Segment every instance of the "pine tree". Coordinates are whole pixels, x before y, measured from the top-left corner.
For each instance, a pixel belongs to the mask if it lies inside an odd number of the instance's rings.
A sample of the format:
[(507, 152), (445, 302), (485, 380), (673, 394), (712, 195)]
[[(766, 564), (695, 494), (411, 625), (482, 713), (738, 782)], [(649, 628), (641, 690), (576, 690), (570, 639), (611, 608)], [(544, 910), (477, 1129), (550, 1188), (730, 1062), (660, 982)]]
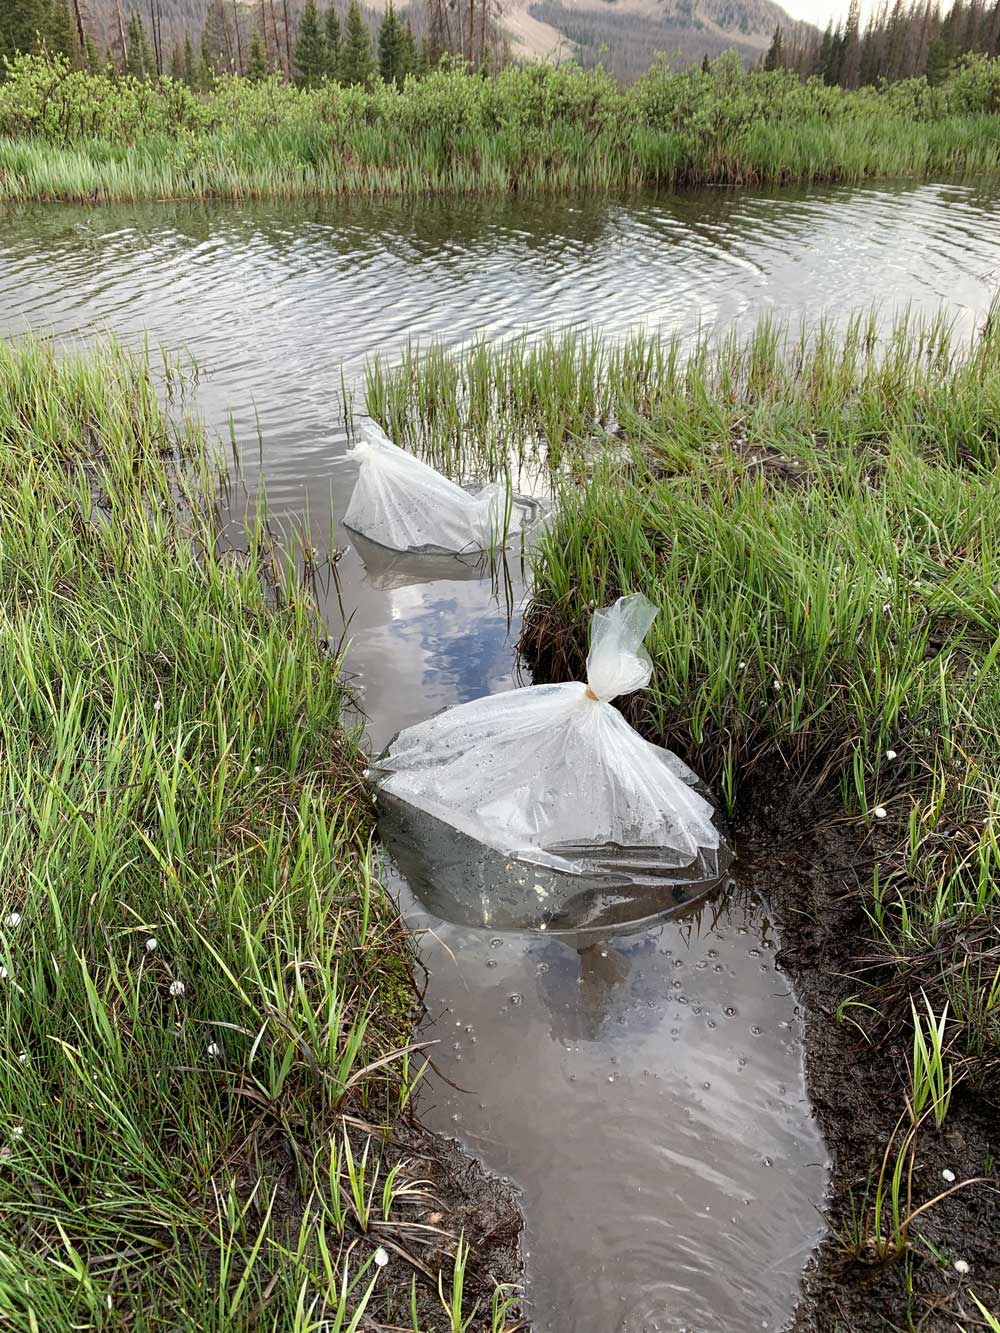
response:
[[(19, 52), (27, 52), (33, 48), (43, 17), (39, 0), (5, 0), (0, 6), (0, 58), (5, 57), (13, 59)], [(3, 66), (0, 62), (0, 78), (3, 78)]]
[(148, 80), (156, 74), (155, 60), (142, 19), (138, 11), (133, 11), (130, 17), (128, 27), (128, 53), (126, 65), (126, 73), (140, 80)]
[(268, 75), (267, 61), (263, 42), (259, 30), (255, 27), (252, 34), (248, 62), (245, 76), (250, 83), (259, 83), (264, 81)]
[(187, 86), (194, 89), (196, 85), (198, 73), (190, 34), (186, 32), (184, 37), (183, 54), (183, 79)]
[(402, 30), (394, 8), (393, 0), (390, 0), (378, 32), (378, 60), (380, 77), (387, 83), (393, 82), (401, 84), (402, 78), (400, 69), (401, 59)]
[(421, 38), (417, 61), (416, 70), (417, 75), (422, 78), (429, 74), (435, 66), (431, 44), (426, 32)]
[(184, 77), (184, 61), (183, 48), (180, 42), (175, 42), (172, 50), (169, 69), (170, 77), (177, 82), (182, 82)]
[(775, 29), (770, 46), (766, 54), (763, 67), (768, 71), (778, 70), (783, 64), (783, 37), (780, 23)]
[(702, 72), (708, 74), (711, 69), (708, 53), (706, 51), (703, 56), (701, 67)]
[(418, 54), (415, 36), (410, 19), (408, 17), (402, 31), (400, 69), (400, 84), (404, 81), (407, 76), (416, 76), (418, 72)]
[(307, 0), (300, 20), (293, 54), (294, 64), (298, 72), (297, 83), (308, 88), (316, 87), (328, 72), (328, 54), (325, 35), (320, 20), (315, 0)]
[(78, 31), (67, 0), (53, 0), (48, 17), (47, 30), (45, 34), (47, 47), (50, 52), (67, 57), (75, 68), (82, 67), (82, 53), (80, 47)]
[(340, 21), (333, 3), (331, 1), (325, 15), (325, 30), (327, 50), (328, 66), (327, 73), (330, 78), (336, 79), (338, 76), (341, 35)]
[(340, 52), (338, 71), (340, 81), (345, 84), (352, 85), (364, 84), (373, 74), (374, 66), (370, 34), (362, 14), (357, 0), (351, 0), (347, 14), (345, 33)]
[(88, 31), (85, 36), (85, 42), (84, 59), (85, 67), (89, 73), (94, 74), (104, 72), (108, 62), (102, 60), (97, 45)]
[(828, 76), (831, 64), (831, 56), (833, 41), (833, 28), (831, 19), (824, 32), (816, 60), (815, 66), (812, 72), (826, 82), (830, 82)]

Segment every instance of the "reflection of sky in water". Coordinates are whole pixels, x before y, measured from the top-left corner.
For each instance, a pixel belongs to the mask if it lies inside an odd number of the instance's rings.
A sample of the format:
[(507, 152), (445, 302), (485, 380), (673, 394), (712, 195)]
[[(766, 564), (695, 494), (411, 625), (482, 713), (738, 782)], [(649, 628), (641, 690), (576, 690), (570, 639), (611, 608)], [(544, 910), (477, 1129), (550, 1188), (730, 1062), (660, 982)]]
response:
[(490, 595), (489, 585), (473, 582), (452, 582), (441, 584), (422, 584), (373, 595), (365, 617), (357, 617), (350, 627), (351, 643), (350, 661), (365, 688), (365, 709), (372, 721), (372, 745), (378, 749), (399, 729), (452, 704), (513, 687), (513, 656), (506, 615)]

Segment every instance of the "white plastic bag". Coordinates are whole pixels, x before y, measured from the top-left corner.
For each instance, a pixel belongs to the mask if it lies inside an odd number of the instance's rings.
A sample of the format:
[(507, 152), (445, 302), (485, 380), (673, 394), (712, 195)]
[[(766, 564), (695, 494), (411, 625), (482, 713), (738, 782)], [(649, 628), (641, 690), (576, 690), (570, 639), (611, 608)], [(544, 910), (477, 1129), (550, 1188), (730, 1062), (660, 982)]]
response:
[(380, 545), (393, 550), (456, 553), (488, 550), (503, 544), (508, 494), (506, 488), (495, 482), (473, 495), (416, 457), (395, 445), (374, 422), (365, 420), (358, 429), (360, 441), (347, 455), (360, 463), (359, 475), (345, 517), (345, 525)]
[(687, 865), (721, 845), (710, 802), (692, 788), (698, 778), (672, 752), (645, 741), (610, 703), (611, 699), (649, 684), (652, 663), (641, 643), (657, 611), (644, 596), (633, 595), (594, 615), (587, 682), (534, 686), (462, 704), (401, 732), (378, 763), (385, 791), (485, 844), (522, 859), (576, 874), (608, 864), (607, 848), (641, 850), (643, 864)]

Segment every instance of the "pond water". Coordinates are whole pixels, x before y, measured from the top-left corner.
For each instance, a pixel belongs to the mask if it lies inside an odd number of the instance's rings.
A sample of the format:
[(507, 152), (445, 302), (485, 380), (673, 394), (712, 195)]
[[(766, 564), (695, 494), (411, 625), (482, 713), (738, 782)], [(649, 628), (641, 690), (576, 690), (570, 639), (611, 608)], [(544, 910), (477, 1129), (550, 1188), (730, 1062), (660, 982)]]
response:
[[(800, 318), (842, 317), (860, 304), (947, 306), (970, 332), (1000, 275), (1000, 196), (994, 187), (965, 183), (760, 194), (697, 193), (669, 199), (227, 206), (163, 205), (90, 210), (35, 207), (0, 213), (0, 330), (90, 338), (100, 330), (190, 351), (202, 369), (198, 403), (213, 427), (228, 435), (231, 414), (248, 499), (264, 486), (274, 519), (309, 517), (316, 537), (347, 548), (339, 563), (340, 587), (318, 590), (333, 637), (351, 639), (349, 666), (364, 691), (371, 745), (377, 751), (397, 730), (449, 704), (517, 686), (514, 650), (526, 574), (516, 557), (500, 584), (457, 565), (444, 580), (420, 569), (365, 560), (340, 523), (354, 482), (344, 454), (341, 385), (356, 393), (366, 354), (391, 354), (411, 337), (459, 342), (481, 332), (495, 338), (571, 325), (621, 333), (640, 324), (682, 331), (750, 323), (765, 311)], [(423, 909), (397, 874), (392, 879), (429, 971), (427, 1037), (439, 1040), (421, 1102), (426, 1122), (455, 1136), (518, 1187), (527, 1219), (528, 1299), (535, 1327), (561, 1333), (779, 1328), (794, 1307), (799, 1273), (821, 1231), (827, 1158), (803, 1089), (800, 1016), (787, 982), (777, 969), (765, 905), (739, 896), (624, 933), (568, 936), (488, 931), (444, 921)]]

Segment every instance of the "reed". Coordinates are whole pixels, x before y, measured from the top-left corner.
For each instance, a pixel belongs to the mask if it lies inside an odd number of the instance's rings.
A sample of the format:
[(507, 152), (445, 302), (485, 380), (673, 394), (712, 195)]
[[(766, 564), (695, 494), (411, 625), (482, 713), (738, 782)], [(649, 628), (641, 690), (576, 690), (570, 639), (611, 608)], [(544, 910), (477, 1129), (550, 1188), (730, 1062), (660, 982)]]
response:
[(598, 191), (829, 181), (856, 182), (871, 176), (929, 176), (994, 173), (1000, 159), (1000, 133), (994, 112), (1000, 96), (1000, 61), (968, 56), (948, 81), (931, 88), (924, 79), (849, 93), (784, 71), (745, 71), (734, 56), (722, 56), (710, 68), (673, 73), (660, 61), (637, 83), (623, 90), (601, 70), (586, 73), (572, 66), (508, 68), (493, 78), (471, 77), (460, 68), (444, 68), (400, 88), (377, 82), (368, 90), (331, 84), (307, 91), (272, 80), (256, 86), (234, 77), (220, 78), (211, 93), (201, 96), (166, 78), (147, 83), (71, 71), (60, 62), (27, 55), (14, 61), (0, 87), (0, 199), (102, 201), (466, 193)]

